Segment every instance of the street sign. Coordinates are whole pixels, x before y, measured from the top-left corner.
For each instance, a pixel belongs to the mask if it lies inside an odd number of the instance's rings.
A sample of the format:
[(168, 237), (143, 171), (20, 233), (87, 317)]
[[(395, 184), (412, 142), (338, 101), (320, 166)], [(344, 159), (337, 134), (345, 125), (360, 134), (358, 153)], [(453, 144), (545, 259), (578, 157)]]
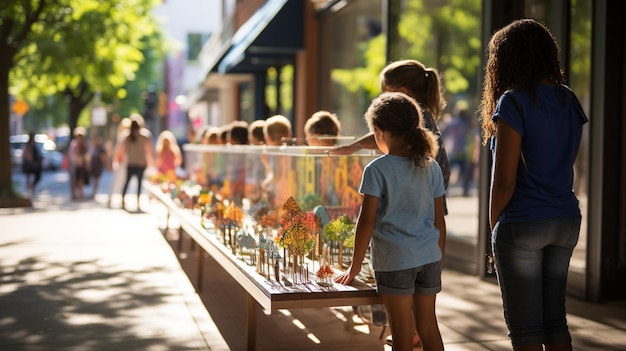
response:
[(92, 126), (105, 126), (107, 121), (107, 113), (106, 108), (102, 107), (96, 107), (92, 109), (91, 122)]
[(19, 115), (22, 116), (29, 110), (29, 105), (24, 101), (19, 99), (15, 101), (12, 106), (12, 110)]

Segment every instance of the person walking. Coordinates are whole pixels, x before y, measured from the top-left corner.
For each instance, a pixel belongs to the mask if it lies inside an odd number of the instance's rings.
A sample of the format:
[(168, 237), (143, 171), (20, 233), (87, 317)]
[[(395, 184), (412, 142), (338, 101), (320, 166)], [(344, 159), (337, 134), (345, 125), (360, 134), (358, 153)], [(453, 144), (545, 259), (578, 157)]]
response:
[(71, 165), (71, 176), (73, 180), (71, 188), (71, 198), (74, 200), (84, 200), (84, 186), (89, 184), (89, 168), (88, 158), (89, 156), (87, 143), (85, 139), (86, 135), (86, 131), (85, 128), (79, 126), (74, 129), (74, 137), (69, 148), (69, 156)]
[(153, 163), (153, 151), (151, 138), (149, 132), (140, 126), (139, 122), (135, 119), (132, 119), (129, 133), (123, 140), (118, 150), (117, 160), (125, 159), (127, 164), (126, 167), (126, 180), (122, 192), (122, 208), (126, 210), (125, 196), (130, 182), (132, 178), (136, 178), (137, 182), (137, 211), (141, 211), (140, 204), (140, 197), (144, 172), (147, 167), (151, 167)]
[(109, 190), (107, 205), (110, 209), (112, 200), (113, 194), (121, 191), (126, 178), (126, 160), (123, 153), (118, 152), (122, 142), (129, 132), (131, 123), (131, 118), (125, 118), (120, 121), (116, 136), (116, 143), (113, 149), (112, 155), (111, 168), (113, 172), (113, 175)]
[(548, 351), (572, 350), (571, 337), (567, 324), (565, 303), (566, 285), (571, 255), (579, 237), (581, 218), (579, 203), (573, 190), (574, 166), (582, 135), (582, 128), (587, 119), (575, 95), (564, 83), (564, 76), (559, 61), (559, 47), (554, 37), (546, 26), (533, 19), (516, 20), (495, 33), (490, 40), (485, 82), (480, 114), (484, 144), (490, 144), (493, 156), (490, 203), (490, 222), (496, 272), (501, 292), (505, 320), (514, 351), (523, 351)]
[(100, 178), (105, 168), (106, 163), (108, 158), (106, 149), (103, 143), (103, 138), (100, 136), (95, 136), (93, 140), (92, 147), (90, 154), (90, 163), (89, 174), (93, 181), (92, 186), (92, 193), (90, 197), (93, 200), (99, 189)]
[(43, 159), (42, 154), (35, 141), (35, 132), (30, 132), (28, 136), (28, 141), (22, 146), (22, 171), (25, 177), (26, 190), (30, 198), (33, 198), (35, 194), (36, 188), (41, 179), (42, 171), (42, 161)]
[(176, 169), (182, 165), (182, 153), (176, 139), (174, 134), (168, 130), (164, 130), (158, 136), (155, 149), (156, 151), (156, 165), (158, 174), (170, 177), (175, 177)]
[(388, 314), (392, 337), (393, 351), (413, 350), (413, 341), (416, 330), (421, 339), (422, 346), (424, 351), (443, 350), (443, 344), (435, 312), (436, 295), (441, 289), (441, 274), (446, 235), (446, 229), (443, 211), (444, 182), (440, 166), (433, 160), (439, 149), (434, 134), (422, 127), (422, 116), (418, 104), (406, 94), (395, 92), (382, 94), (373, 101), (365, 114), (366, 121), (378, 147), (385, 154), (371, 162), (365, 167), (359, 192), (364, 196), (357, 223), (352, 263), (346, 271), (334, 279), (336, 283), (349, 284), (360, 272), (365, 255), (371, 241), (371, 262), (375, 275), (377, 291), (381, 295)]
[(468, 196), (468, 173), (471, 148), (468, 147), (468, 136), (470, 132), (470, 127), (468, 115), (466, 110), (455, 108), (455, 112), (447, 123), (442, 127), (441, 132), (442, 137), (448, 157), (450, 165), (451, 178), (452, 186), (461, 186), (463, 196)]

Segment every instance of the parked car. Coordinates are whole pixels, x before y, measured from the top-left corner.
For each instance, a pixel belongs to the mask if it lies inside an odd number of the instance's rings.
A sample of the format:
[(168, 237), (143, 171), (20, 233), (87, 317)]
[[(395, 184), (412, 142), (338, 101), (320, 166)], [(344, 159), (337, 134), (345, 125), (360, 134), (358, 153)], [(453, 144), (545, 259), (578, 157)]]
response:
[[(63, 154), (56, 150), (56, 145), (54, 141), (49, 139), (47, 135), (43, 134), (35, 134), (35, 142), (42, 156), (42, 169), (47, 170), (56, 170), (61, 169), (63, 160)], [(11, 157), (12, 166), (21, 167), (23, 147), (28, 141), (28, 134), (22, 134), (20, 135), (14, 135), (10, 137)]]

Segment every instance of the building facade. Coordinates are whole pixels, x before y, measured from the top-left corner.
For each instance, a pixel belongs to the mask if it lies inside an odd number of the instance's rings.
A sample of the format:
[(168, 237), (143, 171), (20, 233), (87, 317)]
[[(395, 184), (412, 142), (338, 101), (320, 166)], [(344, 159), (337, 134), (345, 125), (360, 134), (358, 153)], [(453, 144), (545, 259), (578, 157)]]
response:
[[(302, 137), (304, 122), (315, 111), (326, 110), (336, 113), (342, 124), (342, 135), (357, 136), (367, 132), (362, 117), (370, 101), (379, 91), (378, 73), (388, 61), (412, 58), (438, 70), (445, 88), (448, 105), (440, 125), (444, 128), (448, 118), (462, 110), (472, 116), (480, 101), (486, 45), (492, 33), (517, 18), (533, 18), (548, 24), (561, 46), (561, 60), (570, 86), (579, 97), (590, 121), (585, 127), (583, 140), (576, 165), (576, 191), (581, 201), (583, 220), (580, 239), (570, 267), (569, 293), (596, 302), (626, 298), (626, 142), (626, 104), (626, 6), (623, 2), (606, 0), (472, 0), (468, 1), (440, 0), (315, 0), (299, 1), (275, 0), (221, 1), (227, 13), (221, 32), (204, 46), (200, 60), (203, 66), (201, 87), (187, 106), (189, 112), (200, 105), (210, 124), (219, 126), (233, 120), (251, 121), (279, 113), (291, 119), (296, 137)], [(448, 192), (452, 208), (449, 216), (463, 217), (459, 227), (449, 227), (446, 265), (489, 279), (485, 263), (489, 245), (488, 204), (490, 152), (475, 142), (476, 118), (468, 118), (468, 133), (466, 166), (474, 171), (457, 172)]]
[(158, 100), (154, 113), (159, 116), (157, 125), (151, 126), (154, 131), (169, 129), (180, 139), (185, 140), (190, 122), (199, 125), (207, 123), (207, 115), (202, 108), (197, 108), (198, 113), (189, 122), (185, 108), (185, 97), (203, 81), (202, 67), (199, 61), (199, 54), (206, 41), (222, 29), (222, 2), (217, 0), (208, 1), (188, 0), (163, 0), (161, 4), (155, 8), (154, 14), (160, 21), (160, 25), (170, 46), (163, 65), (164, 75), (163, 89), (154, 89), (153, 93), (157, 95), (151, 98)]

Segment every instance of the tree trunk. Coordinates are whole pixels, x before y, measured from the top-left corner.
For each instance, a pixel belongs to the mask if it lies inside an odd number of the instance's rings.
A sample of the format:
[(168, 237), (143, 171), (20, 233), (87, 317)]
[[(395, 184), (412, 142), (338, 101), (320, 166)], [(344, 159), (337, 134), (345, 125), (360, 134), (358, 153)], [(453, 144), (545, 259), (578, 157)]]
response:
[(10, 134), (10, 117), (9, 94), (8, 90), (9, 84), (9, 72), (12, 66), (12, 61), (16, 51), (13, 47), (2, 47), (3, 52), (0, 56), (0, 141), (0, 197), (6, 197), (12, 193), (12, 169), (9, 138)]

